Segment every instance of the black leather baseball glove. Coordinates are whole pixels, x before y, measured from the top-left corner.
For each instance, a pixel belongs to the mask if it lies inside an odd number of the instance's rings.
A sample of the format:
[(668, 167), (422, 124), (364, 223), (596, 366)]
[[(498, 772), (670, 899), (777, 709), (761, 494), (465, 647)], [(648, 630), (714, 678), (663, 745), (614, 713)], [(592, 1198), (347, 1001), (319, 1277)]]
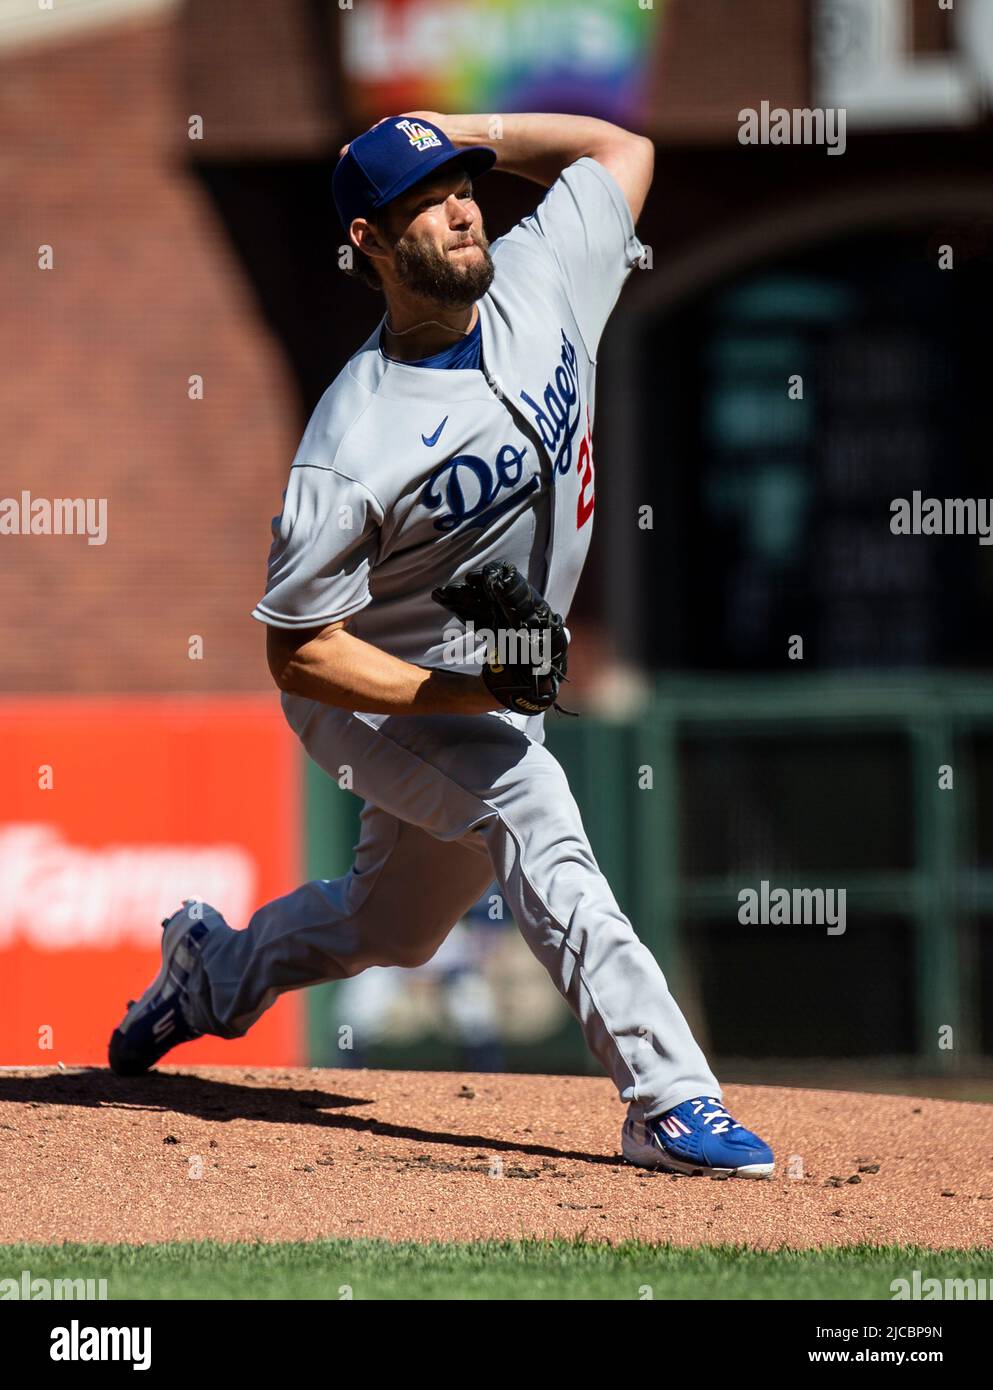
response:
[(433, 589), (432, 599), (479, 633), (486, 633), (489, 644), (488, 656), (481, 673), (485, 684), (497, 700), (510, 710), (530, 716), (555, 706), (561, 682), (566, 679), (569, 636), (560, 615), (553, 613), (545, 600), (511, 562), (491, 562), (467, 574), (463, 582)]

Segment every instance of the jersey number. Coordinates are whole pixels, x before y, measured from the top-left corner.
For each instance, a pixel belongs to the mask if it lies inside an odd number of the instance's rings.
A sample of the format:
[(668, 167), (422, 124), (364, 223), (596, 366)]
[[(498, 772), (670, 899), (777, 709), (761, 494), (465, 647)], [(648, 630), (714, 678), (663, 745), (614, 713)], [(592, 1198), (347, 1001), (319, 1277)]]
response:
[(577, 471), (580, 483), (580, 489), (577, 505), (576, 525), (579, 530), (588, 522), (593, 513), (595, 504), (594, 481), (594, 472), (591, 442), (588, 433), (582, 440), (578, 456)]

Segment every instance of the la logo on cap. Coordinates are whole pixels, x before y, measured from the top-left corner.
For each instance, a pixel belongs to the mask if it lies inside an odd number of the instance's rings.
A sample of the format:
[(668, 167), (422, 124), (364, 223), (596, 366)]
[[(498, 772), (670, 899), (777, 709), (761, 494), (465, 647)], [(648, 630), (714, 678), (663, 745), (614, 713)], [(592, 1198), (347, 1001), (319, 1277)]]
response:
[(435, 132), (417, 121), (406, 119), (396, 123), (396, 128), (406, 134), (411, 145), (422, 152), (434, 147), (442, 147), (442, 141)]

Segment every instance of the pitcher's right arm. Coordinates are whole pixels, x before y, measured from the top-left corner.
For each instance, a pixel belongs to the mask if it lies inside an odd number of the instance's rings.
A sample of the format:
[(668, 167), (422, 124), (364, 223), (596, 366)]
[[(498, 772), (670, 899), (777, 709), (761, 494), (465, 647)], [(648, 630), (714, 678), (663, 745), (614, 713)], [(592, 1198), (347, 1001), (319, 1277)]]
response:
[(339, 708), (360, 712), (393, 715), (478, 714), (500, 708), (480, 677), (421, 667), (391, 655), (346, 631), (347, 619), (316, 630), (290, 630), (267, 626), (267, 661), (278, 689)]

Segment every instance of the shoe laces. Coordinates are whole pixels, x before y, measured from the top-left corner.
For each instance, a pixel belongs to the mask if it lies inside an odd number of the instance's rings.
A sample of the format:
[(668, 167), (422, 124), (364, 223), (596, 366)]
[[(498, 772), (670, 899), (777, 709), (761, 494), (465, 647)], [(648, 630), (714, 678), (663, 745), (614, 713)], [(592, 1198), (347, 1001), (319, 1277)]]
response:
[(694, 1115), (703, 1120), (714, 1134), (724, 1134), (730, 1129), (737, 1129), (742, 1127), (717, 1101), (711, 1098), (700, 1098), (690, 1102)]

